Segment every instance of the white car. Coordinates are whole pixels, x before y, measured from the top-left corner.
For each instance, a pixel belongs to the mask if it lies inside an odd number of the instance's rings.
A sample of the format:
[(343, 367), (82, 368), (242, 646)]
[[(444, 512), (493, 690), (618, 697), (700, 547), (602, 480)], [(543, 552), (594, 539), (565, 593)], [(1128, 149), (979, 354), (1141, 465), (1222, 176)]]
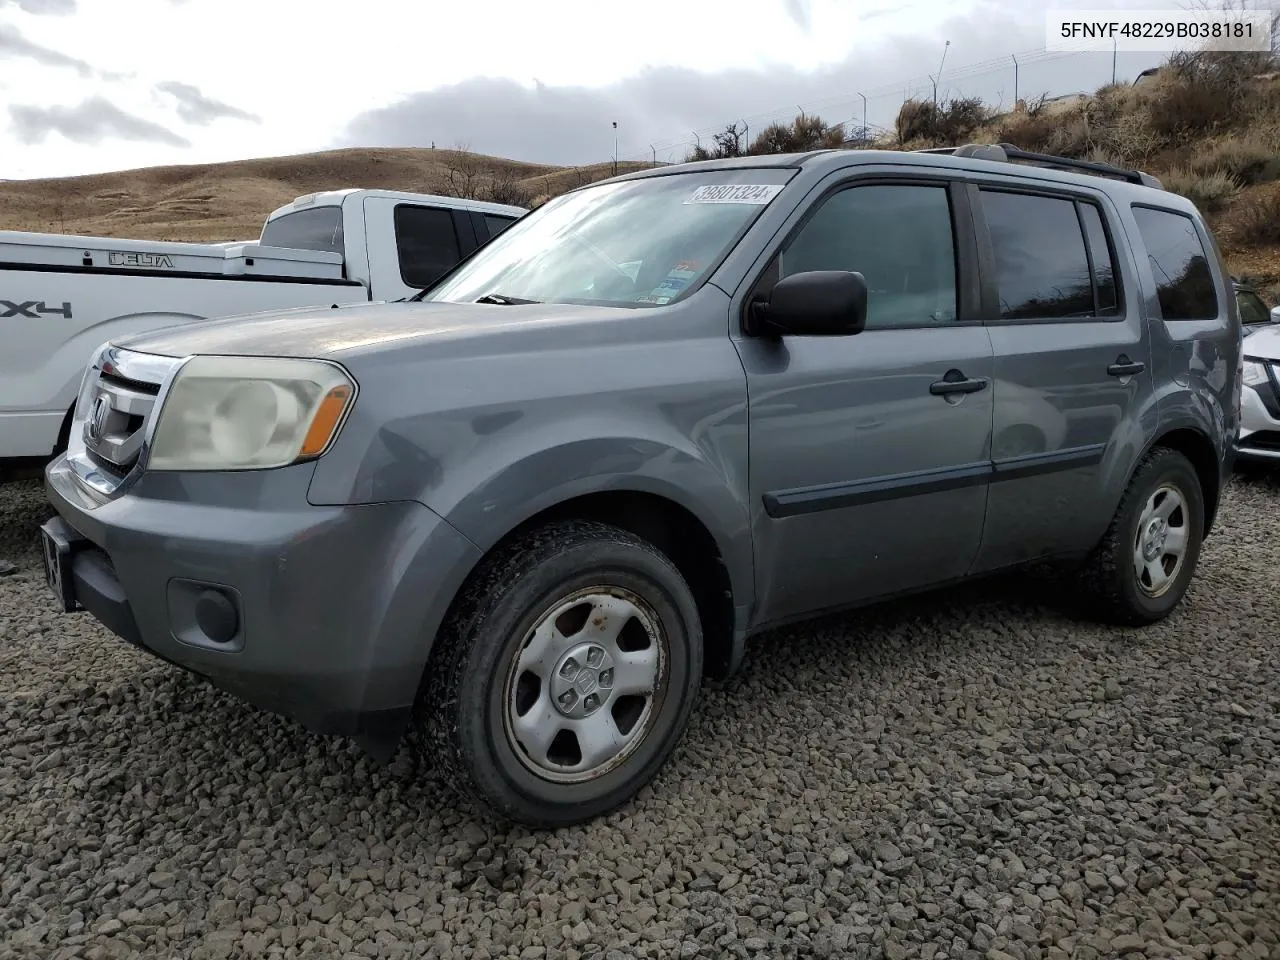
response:
[(96, 348), (105, 341), (175, 324), (286, 308), (402, 299), (429, 285), (527, 211), (520, 207), (429, 195), (378, 190), (347, 189), (307, 195), (269, 214), (258, 241), (198, 244), (0, 231), (0, 424), (0, 476), (49, 459), (66, 447), (72, 407), (86, 364)]
[(1240, 425), (1236, 449), (1238, 459), (1249, 461), (1272, 461), (1280, 464), (1280, 325), (1268, 325), (1244, 339), (1243, 382), (1241, 397)]

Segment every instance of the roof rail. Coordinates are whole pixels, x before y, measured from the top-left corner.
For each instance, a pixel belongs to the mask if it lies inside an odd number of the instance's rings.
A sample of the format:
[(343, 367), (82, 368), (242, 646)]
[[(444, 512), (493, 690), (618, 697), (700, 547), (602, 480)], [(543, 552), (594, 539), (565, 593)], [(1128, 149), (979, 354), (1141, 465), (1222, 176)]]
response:
[(1108, 164), (1050, 155), (1023, 150), (1012, 144), (966, 144), (958, 147), (930, 148), (913, 152), (949, 155), (996, 161), (1021, 161), (1069, 170), (1076, 170), (1123, 179), (1131, 183), (1163, 190), (1161, 182), (1156, 178), (1142, 171), (1131, 170)]

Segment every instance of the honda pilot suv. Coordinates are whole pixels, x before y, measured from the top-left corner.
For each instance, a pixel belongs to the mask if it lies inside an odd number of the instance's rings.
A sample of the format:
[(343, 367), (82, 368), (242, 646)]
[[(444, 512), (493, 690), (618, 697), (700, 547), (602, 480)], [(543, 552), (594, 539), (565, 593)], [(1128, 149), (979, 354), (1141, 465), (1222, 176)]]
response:
[(587, 820), (622, 806), (661, 769), (684, 732), (702, 680), (738, 669), (747, 637), (780, 624), (1049, 559), (1073, 565), (1099, 618), (1133, 626), (1160, 621), (1183, 600), (1230, 471), (1241, 395), (1241, 334), (1232, 285), (1198, 210), (1144, 174), (989, 145), (943, 152), (827, 151), (684, 164), (619, 177), (557, 197), (507, 229), (410, 302), (298, 310), (198, 323), (108, 343), (83, 376), (68, 452), (46, 468), (46, 490), (58, 514), (42, 528), (49, 584), (62, 611), (85, 609), (122, 638), (251, 702), (389, 757), (408, 728), (460, 791), (496, 815), (542, 828)]

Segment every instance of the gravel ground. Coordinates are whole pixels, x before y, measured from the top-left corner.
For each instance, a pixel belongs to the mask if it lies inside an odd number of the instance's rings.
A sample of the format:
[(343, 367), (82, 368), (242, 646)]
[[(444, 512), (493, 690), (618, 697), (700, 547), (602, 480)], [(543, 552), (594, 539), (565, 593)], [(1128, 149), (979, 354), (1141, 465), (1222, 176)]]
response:
[(1053, 601), (1054, 581), (1025, 576), (805, 627), (755, 643), (741, 677), (707, 691), (677, 758), (629, 810), (589, 826), (540, 836), (481, 821), (405, 757), (378, 771), (342, 742), (323, 740), (249, 708), (113, 640), (86, 615), (53, 615), (40, 579), (34, 526), (46, 512), (35, 484), (0, 488), (0, 553), (18, 568), (0, 581), (0, 957), (449, 957), (470, 958), (781, 957), (921, 958), (1280, 957), (1280, 659), (1275, 655), (1280, 606), (1280, 476), (1236, 480), (1188, 601), (1168, 622), (1142, 632), (1111, 631), (1072, 621)]

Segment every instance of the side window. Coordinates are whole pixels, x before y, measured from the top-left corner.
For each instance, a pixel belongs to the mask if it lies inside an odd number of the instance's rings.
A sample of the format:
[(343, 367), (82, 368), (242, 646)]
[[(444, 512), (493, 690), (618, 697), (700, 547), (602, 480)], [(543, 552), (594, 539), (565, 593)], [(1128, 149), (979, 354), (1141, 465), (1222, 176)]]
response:
[(1084, 224), (1090, 253), (1097, 296), (1097, 315), (1105, 317), (1119, 315), (1121, 298), (1118, 288), (1118, 274), (1111, 245), (1099, 210), (1093, 203), (1079, 202), (1077, 208)]
[(485, 214), (484, 218), (490, 238), (495, 237), (508, 227), (514, 222), (514, 218), (510, 218), (502, 216), (489, 214)]
[(829, 197), (781, 251), (778, 278), (802, 272), (821, 270), (844, 270), (862, 273), (868, 285), (868, 329), (955, 322), (957, 315), (956, 258), (950, 202), (945, 185), (868, 185), (851, 187)]
[(1265, 324), (1270, 322), (1270, 314), (1264, 303), (1257, 294), (1247, 290), (1237, 290), (1236, 295), (1238, 310), (1242, 323), (1248, 325)]
[[(1001, 320), (1089, 318), (1095, 316), (1093, 285), (1082, 227), (1075, 200), (1006, 192), (982, 189), (982, 208), (993, 246)], [(1114, 301), (1114, 268), (1110, 277)]]
[(401, 276), (405, 283), (414, 287), (425, 287), (432, 284), (461, 260), (460, 247), (451, 210), (398, 204), (394, 212), (394, 223)]
[(1176, 212), (1133, 206), (1132, 211), (1149, 258), (1157, 290), (1162, 317), (1165, 321), (1214, 319), (1218, 314), (1217, 295), (1209, 259), (1191, 218)]

